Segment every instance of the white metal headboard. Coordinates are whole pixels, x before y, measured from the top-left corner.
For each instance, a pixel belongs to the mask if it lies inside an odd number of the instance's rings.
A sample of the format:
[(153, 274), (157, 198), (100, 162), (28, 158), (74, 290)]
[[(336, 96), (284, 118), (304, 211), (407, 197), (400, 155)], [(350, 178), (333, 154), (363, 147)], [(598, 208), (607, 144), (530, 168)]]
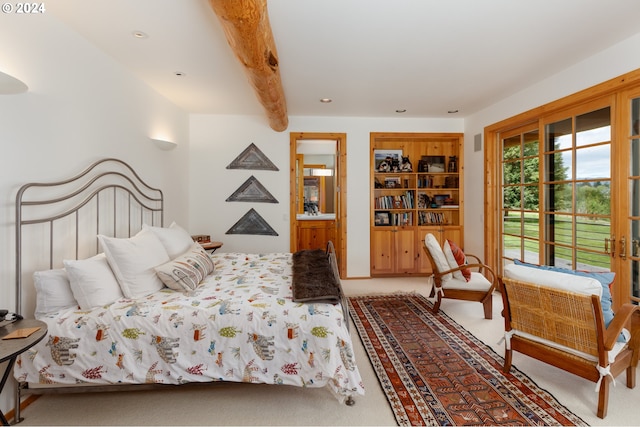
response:
[(99, 250), (97, 235), (101, 234), (114, 237), (130, 237), (139, 231), (144, 223), (161, 227), (164, 222), (163, 194), (161, 190), (151, 187), (141, 179), (131, 166), (119, 159), (105, 158), (94, 163), (82, 172), (66, 180), (48, 183), (29, 183), (20, 188), (16, 197), (16, 313), (22, 314), (24, 306), (23, 294), (26, 290), (22, 283), (29, 281), (35, 271), (61, 267), (63, 259), (82, 259), (96, 254)]

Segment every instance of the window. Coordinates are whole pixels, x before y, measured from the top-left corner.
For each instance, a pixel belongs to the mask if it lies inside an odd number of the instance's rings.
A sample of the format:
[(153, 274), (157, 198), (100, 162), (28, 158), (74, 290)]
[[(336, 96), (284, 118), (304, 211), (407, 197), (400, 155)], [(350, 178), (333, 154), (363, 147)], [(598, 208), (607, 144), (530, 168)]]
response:
[(503, 201), (502, 205), (503, 219), (502, 237), (503, 247), (503, 256), (508, 259), (516, 258), (527, 262), (538, 263), (539, 245), (539, 177), (540, 173), (539, 150), (539, 133), (537, 129), (524, 129), (502, 139), (502, 187)]

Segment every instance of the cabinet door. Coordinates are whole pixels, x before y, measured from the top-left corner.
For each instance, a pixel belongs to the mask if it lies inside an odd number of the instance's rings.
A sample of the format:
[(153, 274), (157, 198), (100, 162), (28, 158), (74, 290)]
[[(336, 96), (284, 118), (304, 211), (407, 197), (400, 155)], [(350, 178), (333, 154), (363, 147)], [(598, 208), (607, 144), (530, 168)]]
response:
[(321, 249), (325, 250), (329, 240), (335, 241), (335, 221), (310, 220), (298, 221), (298, 235), (297, 250), (310, 249)]
[(394, 233), (395, 247), (395, 272), (402, 274), (415, 273), (416, 269), (416, 248), (415, 237), (416, 233), (414, 228), (408, 229), (399, 229)]
[(441, 235), (441, 244), (444, 244), (445, 240), (450, 240), (457, 244), (459, 247), (463, 248), (464, 242), (461, 241), (461, 231), (460, 227), (443, 227)]
[(395, 250), (394, 231), (390, 229), (386, 229), (382, 230), (378, 229), (374, 229), (371, 233), (371, 269), (372, 275), (390, 274), (394, 273), (394, 259), (393, 255)]
[(416, 269), (416, 257), (415, 234), (414, 228), (405, 229), (401, 228), (380, 229), (379, 227), (371, 231), (371, 267), (372, 275), (401, 274), (415, 273)]

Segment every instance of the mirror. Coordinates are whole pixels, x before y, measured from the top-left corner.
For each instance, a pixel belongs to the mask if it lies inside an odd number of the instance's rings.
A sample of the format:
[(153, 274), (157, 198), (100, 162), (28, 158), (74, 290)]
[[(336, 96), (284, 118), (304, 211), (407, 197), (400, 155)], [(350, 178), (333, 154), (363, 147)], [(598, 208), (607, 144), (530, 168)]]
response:
[(322, 212), (326, 212), (326, 196), (324, 193), (324, 183), (321, 177), (308, 176), (305, 172), (304, 179), (303, 204), (303, 212), (309, 214), (316, 214)]
[(335, 179), (336, 147), (337, 141), (329, 140), (298, 140), (296, 149), (298, 160), (296, 170), (296, 182), (298, 187), (296, 204), (297, 204), (296, 212), (300, 215), (319, 215), (336, 213), (336, 190)]

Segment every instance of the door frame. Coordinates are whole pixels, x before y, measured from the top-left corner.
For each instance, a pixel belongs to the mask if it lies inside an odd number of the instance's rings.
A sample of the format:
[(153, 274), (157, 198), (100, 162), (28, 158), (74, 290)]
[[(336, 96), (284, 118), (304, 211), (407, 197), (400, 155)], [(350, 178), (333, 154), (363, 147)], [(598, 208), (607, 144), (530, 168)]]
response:
[(617, 238), (616, 277), (615, 283), (618, 285), (612, 291), (612, 297), (616, 300), (626, 302), (639, 303), (638, 298), (632, 296), (632, 282), (639, 279), (633, 273), (634, 263), (639, 263), (639, 257), (634, 255), (633, 243), (634, 237), (630, 224), (633, 220), (637, 220), (637, 216), (632, 215), (633, 204), (637, 200), (632, 201), (632, 180), (637, 182), (637, 178), (633, 173), (632, 163), (629, 159), (631, 155), (631, 147), (632, 141), (638, 138), (637, 131), (632, 129), (633, 124), (631, 121), (632, 113), (630, 101), (636, 98), (640, 98), (640, 86), (620, 91), (617, 98), (618, 108), (618, 115), (617, 119), (620, 124), (618, 132), (619, 143), (617, 147), (616, 160), (618, 166), (614, 170), (619, 181), (619, 195), (617, 207), (621, 213), (616, 227), (611, 230)]
[(297, 228), (298, 223), (297, 218), (297, 208), (296, 204), (298, 188), (296, 186), (296, 170), (297, 152), (296, 148), (298, 140), (334, 140), (337, 144), (335, 172), (336, 179), (335, 183), (338, 194), (336, 206), (336, 240), (334, 244), (338, 261), (338, 267), (341, 278), (347, 278), (347, 264), (346, 260), (347, 248), (347, 224), (346, 220), (347, 202), (347, 192), (346, 133), (321, 133), (299, 132), (290, 132), (290, 139), (290, 250), (294, 253), (297, 249)]

